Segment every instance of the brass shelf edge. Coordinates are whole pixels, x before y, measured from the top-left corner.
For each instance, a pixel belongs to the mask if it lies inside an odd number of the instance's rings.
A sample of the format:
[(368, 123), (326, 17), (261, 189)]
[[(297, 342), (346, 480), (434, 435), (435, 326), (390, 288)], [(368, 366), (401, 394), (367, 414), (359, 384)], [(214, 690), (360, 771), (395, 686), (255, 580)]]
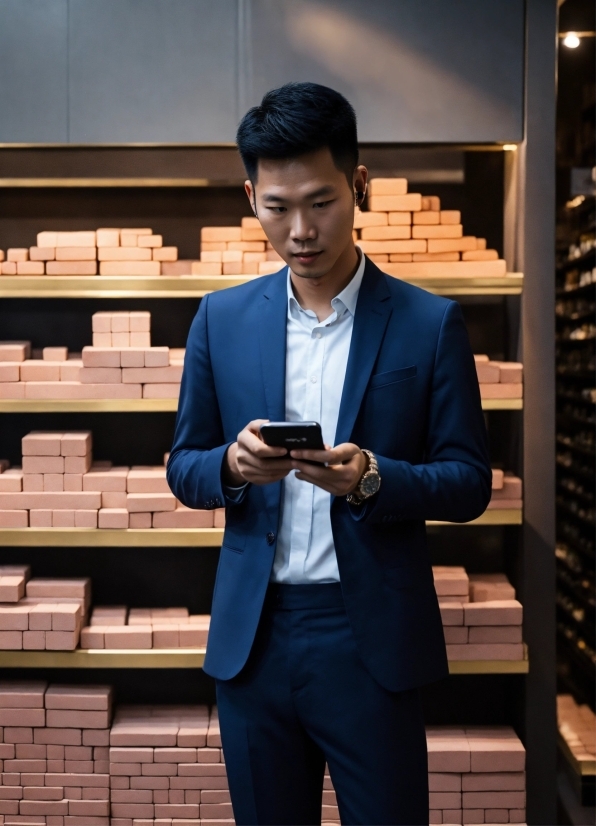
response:
[[(51, 399), (47, 400), (29, 399), (0, 399), (0, 413), (22, 413), (26, 412), (41, 413), (66, 412), (177, 412), (178, 399), (79, 399)], [(489, 399), (482, 402), (482, 410), (523, 410), (523, 399)]]
[(557, 732), (558, 744), (566, 760), (575, 773), (580, 776), (596, 776), (596, 758), (589, 761), (579, 761), (572, 752), (567, 743), (560, 733), (561, 732)]
[(25, 178), (0, 178), (0, 188), (110, 188), (183, 187), (201, 188), (208, 187), (238, 187), (242, 185), (242, 181), (234, 180), (216, 180), (204, 178), (144, 177), (47, 177)]

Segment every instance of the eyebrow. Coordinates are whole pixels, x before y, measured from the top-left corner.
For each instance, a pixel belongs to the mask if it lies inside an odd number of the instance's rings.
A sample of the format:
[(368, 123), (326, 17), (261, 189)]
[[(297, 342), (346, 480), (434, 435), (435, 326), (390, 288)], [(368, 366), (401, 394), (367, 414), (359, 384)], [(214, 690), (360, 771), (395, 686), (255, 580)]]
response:
[[(326, 185), (305, 196), (310, 200), (323, 197), (334, 193), (334, 187), (331, 185)], [(262, 200), (267, 203), (280, 202), (284, 202), (287, 200), (280, 196), (272, 194), (265, 194)]]

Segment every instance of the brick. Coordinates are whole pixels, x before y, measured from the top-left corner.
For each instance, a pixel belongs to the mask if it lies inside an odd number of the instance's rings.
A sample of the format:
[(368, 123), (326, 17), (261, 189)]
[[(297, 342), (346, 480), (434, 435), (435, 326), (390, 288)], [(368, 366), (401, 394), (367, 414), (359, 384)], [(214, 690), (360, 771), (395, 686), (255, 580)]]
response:
[(80, 528), (88, 528), (93, 529), (98, 527), (98, 510), (81, 509), (74, 512), (75, 522), (75, 527)]
[(201, 227), (201, 243), (205, 242), (234, 241), (239, 241), (243, 240), (241, 236), (242, 232), (241, 227)]
[(111, 312), (97, 312), (92, 315), (92, 331), (95, 333), (109, 333), (111, 330)]
[(497, 362), (500, 369), (500, 381), (504, 383), (521, 383), (523, 379), (523, 366), (521, 363), (511, 362)]
[(151, 235), (153, 231), (149, 228), (124, 228), (120, 230), (120, 244), (124, 246), (136, 246), (138, 242), (138, 237), (144, 235)]
[(122, 369), (113, 367), (83, 367), (79, 372), (79, 379), (82, 384), (116, 384), (122, 382)]
[(180, 384), (171, 384), (167, 383), (155, 384), (149, 383), (143, 385), (143, 398), (160, 398), (175, 399), (179, 398), (180, 390)]
[(91, 581), (89, 577), (73, 578), (48, 578), (36, 577), (28, 581), (26, 588), (27, 597), (74, 598), (82, 599), (86, 601), (90, 598)]
[(130, 347), (141, 347), (146, 348), (151, 345), (151, 340), (149, 332), (130, 332)]
[(44, 231), (37, 234), (37, 246), (42, 247), (55, 247), (57, 243), (57, 232), (51, 231)]
[(28, 527), (28, 513), (26, 510), (10, 509), (0, 509), (0, 528), (21, 528)]
[(60, 456), (34, 456), (24, 455), (22, 458), (24, 474), (60, 474), (64, 473), (64, 457)]
[(6, 257), (7, 261), (16, 262), (26, 262), (29, 256), (27, 248), (10, 248), (7, 250)]
[(42, 262), (55, 259), (55, 247), (45, 247), (33, 246), (29, 248), (29, 257), (30, 261), (38, 261)]
[(492, 362), (476, 362), (476, 369), (479, 383), (498, 383), (500, 376), (500, 369), (498, 363)]
[[(142, 389), (141, 384), (136, 385), (132, 384), (124, 386), (120, 384), (80, 384), (76, 382), (30, 382), (25, 385), (25, 398), (38, 399), (99, 399), (104, 398), (109, 399), (142, 398)], [(0, 383), (0, 391), (2, 386)]]
[(429, 792), (429, 805), (431, 809), (460, 809), (462, 805), (462, 796), (460, 792)]
[(178, 258), (178, 247), (172, 246), (156, 248), (152, 250), (152, 259), (161, 262), (176, 262)]
[(409, 225), (397, 225), (395, 226), (369, 227), (361, 229), (361, 239), (367, 241), (381, 241), (411, 239), (411, 233), (411, 229)]
[(43, 474), (43, 491), (52, 491), (56, 492), (63, 491), (64, 487), (64, 474), (60, 473), (54, 474)]
[[(81, 620), (81, 609), (79, 605), (66, 603), (56, 605), (52, 612), (52, 631), (74, 631), (79, 628)], [(46, 708), (50, 707), (48, 704), (48, 693), (46, 693)], [(48, 692), (53, 690), (49, 688)]]
[(117, 247), (120, 242), (120, 230), (116, 228), (103, 228), (96, 230), (96, 243), (97, 247)]
[(0, 268), (1, 274), (5, 276), (8, 275), (17, 275), (17, 262), (11, 262), (5, 261), (0, 264)]
[(522, 630), (521, 625), (511, 625), (507, 626), (469, 626), (469, 642), (475, 644), (487, 644), (504, 643), (513, 644), (522, 642)]
[(430, 792), (461, 792), (462, 788), (462, 775), (455, 773), (429, 773), (428, 778)]
[(407, 178), (373, 178), (369, 181), (368, 188), (368, 192), (369, 196), (383, 195), (398, 196), (406, 195), (407, 191)]
[(152, 257), (150, 249), (144, 249), (137, 246), (133, 247), (103, 247), (98, 249), (97, 253), (97, 257), (100, 262), (117, 262), (146, 261), (151, 261)]
[(110, 328), (112, 333), (130, 332), (130, 313), (127, 311), (117, 311), (111, 313), (111, 323)]
[(483, 792), (463, 792), (462, 796), (463, 800), (463, 804), (465, 808), (500, 808), (504, 809), (513, 808), (521, 808), (525, 807), (525, 791), (485, 791)]
[(468, 603), (464, 605), (464, 624), (469, 625), (522, 625), (523, 609), (521, 604), (516, 600), (496, 600), (492, 601), (479, 603)]
[(25, 594), (25, 577), (21, 575), (3, 575), (0, 569), (0, 602), (18, 602)]
[(51, 456), (58, 457), (60, 456), (62, 432), (48, 432), (33, 431), (22, 438), (21, 444), (22, 456)]
[(68, 361), (61, 363), (60, 368), (60, 382), (78, 382), (80, 370), (83, 365), (82, 363), (82, 359), (78, 358), (69, 357)]
[(463, 660), (499, 660), (518, 661), (523, 659), (523, 647), (521, 643), (517, 644), (489, 644), (485, 643), (479, 644), (473, 644), (469, 643), (464, 645), (447, 645), (447, 653), (448, 659), (460, 661)]
[(70, 816), (99, 816), (108, 817), (110, 813), (110, 800), (71, 800), (68, 805)]
[(101, 508), (98, 512), (98, 528), (103, 529), (128, 529), (129, 525), (129, 517), (127, 509), (115, 508)]
[(115, 747), (110, 747), (109, 752), (109, 758), (112, 763), (127, 763), (132, 762), (141, 764), (153, 762), (154, 756), (154, 749), (146, 747), (129, 748)]
[(162, 235), (148, 235), (146, 236), (139, 236), (138, 241), (138, 248), (161, 248), (163, 245), (163, 239)]
[(505, 474), (503, 481), (503, 487), (499, 490), (493, 492), (491, 498), (496, 500), (500, 499), (507, 500), (517, 500), (522, 498), (522, 480), (519, 478)]
[(160, 275), (160, 261), (146, 260), (144, 261), (101, 261), (99, 265), (100, 275), (128, 275), (151, 276), (156, 276)]
[(152, 513), (129, 513), (129, 528), (134, 529), (150, 529), (152, 526)]
[(55, 251), (55, 261), (85, 261), (89, 260), (93, 261), (98, 257), (96, 247), (58, 247)]
[[(363, 212), (356, 208), (354, 216), (354, 229), (360, 229), (365, 227), (378, 226), (386, 226), (388, 222), (387, 213), (380, 212), (374, 213), (369, 211)], [(407, 224), (411, 223), (410, 217), (410, 213), (405, 213), (408, 217)]]
[(416, 193), (399, 195), (370, 195), (368, 199), (369, 210), (373, 212), (390, 212), (395, 211), (400, 212), (407, 211), (411, 212), (418, 211), (422, 208), (422, 198), (420, 194)]
[(145, 348), (139, 347), (129, 347), (120, 351), (120, 363), (122, 367), (143, 367), (145, 364)]
[[(55, 243), (56, 247), (96, 247), (96, 235), (95, 231), (69, 231), (67, 232), (58, 232)], [(38, 234), (38, 246), (40, 244)]]
[(23, 650), (44, 650), (46, 647), (45, 631), (31, 630), (23, 631), (22, 644)]
[(0, 492), (20, 492), (22, 489), (22, 471), (19, 469), (9, 469), (0, 475)]
[(46, 711), (47, 719), (47, 726), (59, 728), (89, 728), (100, 729), (109, 727), (109, 711), (68, 710), (60, 709), (51, 709)]
[(81, 491), (83, 488), (83, 474), (87, 473), (90, 469), (92, 461), (91, 452), (83, 456), (65, 456), (64, 461), (65, 475), (71, 476), (75, 475), (80, 478), (80, 488), (77, 480), (77, 486)]
[(65, 510), (56, 510), (52, 512), (52, 528), (74, 528), (75, 525), (74, 510)]
[(0, 605), (0, 630), (5, 631), (20, 631), (28, 629), (29, 615), (29, 610), (27, 606), (17, 605)]
[[(46, 720), (46, 714), (44, 709), (40, 708), (28, 708), (20, 707), (18, 708), (0, 708), (0, 726), (7, 726), (30, 727), (44, 727)], [(5, 761), (5, 771), (21, 771), (21, 769), (12, 769), (8, 766), (9, 761)], [(42, 770), (45, 771), (45, 763)]]
[(458, 626), (463, 625), (464, 620), (463, 605), (461, 602), (439, 602), (439, 606), (441, 614), (442, 622), (443, 626)]
[(94, 260), (83, 260), (81, 261), (46, 261), (46, 273), (49, 275), (97, 275), (97, 262)]
[[(464, 252), (476, 250), (476, 238), (473, 236), (462, 236), (461, 227), (455, 227), (447, 225), (434, 228), (438, 231), (441, 231), (444, 235), (432, 234), (428, 236), (428, 253), (435, 253)], [(418, 236), (413, 234), (413, 238)], [(477, 262), (468, 262), (470, 264)]]
[(480, 791), (525, 791), (526, 783), (526, 777), (525, 772), (480, 772), (476, 773), (472, 773), (462, 776), (462, 788), (463, 792)]
[(173, 494), (169, 493), (129, 493), (127, 496), (127, 508), (129, 512), (168, 511), (174, 511), (176, 508), (176, 500)]
[(440, 222), (440, 212), (433, 210), (427, 210), (413, 213), (412, 218), (413, 218), (412, 223), (415, 225), (438, 225)]
[(464, 645), (468, 643), (468, 634), (469, 630), (467, 626), (458, 626), (447, 626), (443, 628), (446, 645)]
[(118, 492), (126, 492), (128, 468), (112, 468), (104, 470), (96, 470), (92, 468), (83, 478), (83, 485), (84, 491), (100, 491), (102, 494), (107, 491)]
[[(51, 745), (81, 745), (81, 733), (80, 729), (64, 729), (44, 728), (42, 729), (36, 729), (34, 733), (34, 742)], [(46, 776), (45, 781), (45, 785), (65, 785), (64, 778), (56, 774), (51, 774), (49, 778)], [(68, 781), (66, 785), (74, 785), (69, 777)]]
[(152, 347), (145, 350), (144, 357), (144, 366), (148, 368), (159, 367), (169, 367), (169, 347)]
[(427, 252), (427, 244), (426, 240), (418, 239), (416, 240), (371, 241), (363, 240), (358, 242), (358, 245), (365, 254), (372, 253), (402, 253)]
[(178, 383), (182, 380), (182, 366), (173, 366), (149, 368), (124, 368), (122, 371), (122, 379), (123, 383)]
[(152, 648), (152, 629), (150, 625), (136, 625), (134, 626), (116, 626), (106, 627), (104, 631), (104, 643), (106, 648), (111, 649), (148, 649)]
[(208, 276), (213, 275), (221, 275), (223, 264), (216, 262), (211, 262), (193, 261), (191, 265), (191, 274)]
[[(440, 224), (438, 225), (416, 225), (412, 227), (412, 238), (439, 239), (459, 239), (463, 237), (463, 228), (461, 224), (455, 225), (446, 225)], [(428, 252), (444, 252), (448, 250), (434, 250), (429, 248)]]
[(9, 362), (0, 362), (0, 382), (5, 383), (12, 383), (19, 382), (20, 378), (20, 362)]
[(46, 650), (74, 650), (77, 646), (79, 639), (79, 629), (75, 631), (45, 631)]
[[(102, 685), (92, 686), (58, 685), (51, 685), (45, 693), (45, 705), (47, 709), (88, 710), (109, 711), (111, 707), (112, 695), (111, 686)], [(81, 759), (91, 759), (90, 755), (81, 757)], [(71, 755), (66, 756), (73, 759)]]
[(48, 684), (44, 681), (23, 681), (11, 680), (9, 681), (0, 681), (0, 709), (13, 709), (24, 708), (43, 709), (44, 705), (44, 695)]
[(134, 803), (111, 803), (111, 811), (112, 817), (152, 818), (154, 817), (154, 804)]
[(170, 489), (167, 483), (164, 467), (159, 469), (149, 469), (139, 470), (131, 469), (128, 474), (126, 482), (128, 493), (170, 493)]
[(96, 367), (103, 368), (120, 368), (121, 364), (121, 351), (112, 347), (103, 347), (83, 346), (82, 356), (83, 366), (86, 368), (92, 368)]

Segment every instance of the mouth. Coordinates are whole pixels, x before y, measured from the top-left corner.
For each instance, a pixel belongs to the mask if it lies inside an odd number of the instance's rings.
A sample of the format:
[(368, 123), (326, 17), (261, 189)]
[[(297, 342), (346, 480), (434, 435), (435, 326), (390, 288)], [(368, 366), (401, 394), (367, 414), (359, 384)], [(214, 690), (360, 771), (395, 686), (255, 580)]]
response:
[(300, 264), (305, 265), (309, 265), (315, 262), (322, 253), (322, 250), (317, 252), (304, 252), (294, 253), (293, 256)]

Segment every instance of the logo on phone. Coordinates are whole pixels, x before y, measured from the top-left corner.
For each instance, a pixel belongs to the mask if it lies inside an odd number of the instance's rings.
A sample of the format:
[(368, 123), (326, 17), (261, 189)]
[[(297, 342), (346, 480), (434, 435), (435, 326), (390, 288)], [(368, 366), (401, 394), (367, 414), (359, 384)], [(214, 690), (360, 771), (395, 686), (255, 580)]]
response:
[(307, 437), (294, 437), (296, 438), (290, 437), (286, 437), (285, 441), (288, 443), (302, 443), (307, 441)]

